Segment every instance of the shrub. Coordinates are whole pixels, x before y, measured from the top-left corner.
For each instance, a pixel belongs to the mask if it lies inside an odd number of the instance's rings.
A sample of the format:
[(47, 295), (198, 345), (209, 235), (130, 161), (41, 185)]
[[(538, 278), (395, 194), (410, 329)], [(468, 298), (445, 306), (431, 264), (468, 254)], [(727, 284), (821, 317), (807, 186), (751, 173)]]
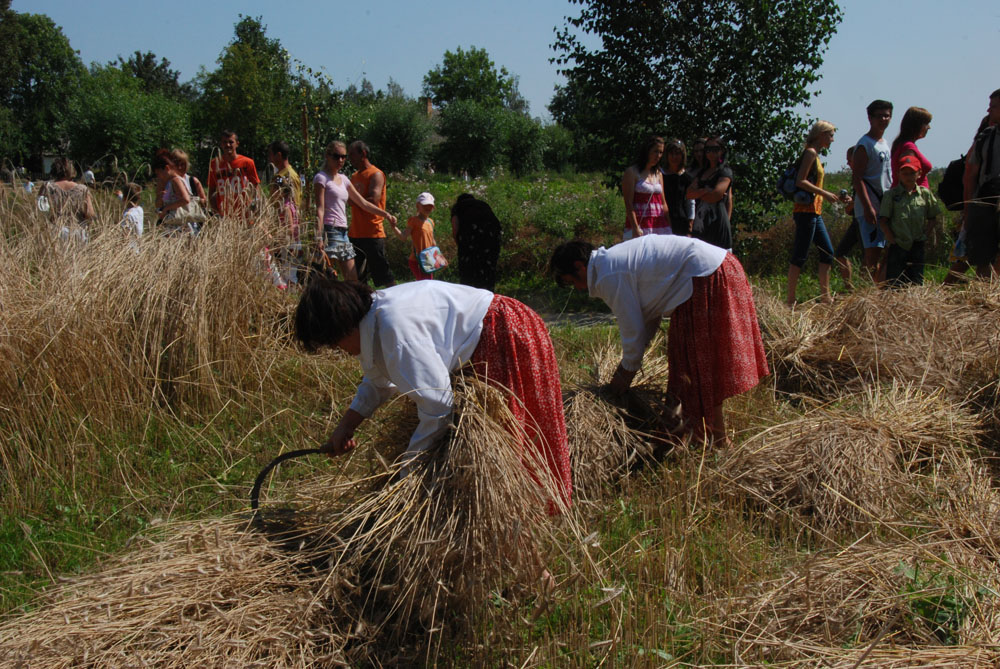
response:
[(543, 146), (542, 155), (542, 161), (545, 169), (561, 172), (565, 172), (569, 170), (572, 164), (574, 149), (574, 138), (572, 132), (563, 126), (556, 124), (550, 124), (541, 127), (542, 142)]
[(437, 163), (452, 173), (466, 172), (473, 177), (487, 174), (493, 168), (500, 164), (503, 158), (501, 146), (503, 135), (502, 119), (505, 112), (502, 108), (485, 106), (472, 101), (460, 100), (449, 104), (441, 113), (439, 131), (444, 138), (437, 151)]
[(374, 107), (369, 126), (361, 135), (371, 148), (373, 161), (385, 172), (399, 172), (415, 166), (427, 153), (431, 127), (421, 104), (410, 100), (395, 98), (390, 98), (379, 103)]
[(542, 129), (539, 123), (517, 112), (507, 111), (503, 118), (503, 149), (506, 162), (511, 172), (518, 177), (540, 170), (543, 164), (543, 157), (544, 145)]

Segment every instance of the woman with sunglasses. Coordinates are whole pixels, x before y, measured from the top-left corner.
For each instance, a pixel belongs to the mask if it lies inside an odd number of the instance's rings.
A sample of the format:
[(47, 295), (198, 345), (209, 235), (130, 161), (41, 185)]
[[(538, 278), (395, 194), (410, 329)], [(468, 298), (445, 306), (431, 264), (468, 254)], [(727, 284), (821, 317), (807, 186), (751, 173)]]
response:
[(726, 153), (720, 137), (714, 136), (707, 139), (705, 145), (705, 165), (696, 175), (686, 195), (687, 198), (696, 201), (695, 217), (691, 229), (692, 236), (724, 249), (732, 249), (732, 237), (727, 202), (727, 195), (732, 183), (733, 174), (725, 161)]
[(314, 193), (317, 210), (317, 222), (316, 243), (330, 257), (337, 260), (341, 274), (345, 280), (357, 280), (357, 273), (354, 260), (355, 254), (353, 246), (348, 237), (348, 223), (346, 215), (346, 204), (348, 200), (366, 212), (383, 217), (394, 225), (397, 219), (386, 211), (370, 203), (354, 188), (349, 179), (340, 173), (347, 158), (347, 148), (343, 142), (333, 141), (326, 148), (324, 154), (324, 169), (317, 173), (313, 180)]
[(651, 136), (641, 146), (634, 161), (626, 170), (622, 178), (621, 187), (626, 209), (626, 219), (623, 239), (627, 240), (650, 234), (672, 234), (668, 208), (664, 198), (663, 177), (659, 165), (664, 153), (664, 141), (662, 137)]

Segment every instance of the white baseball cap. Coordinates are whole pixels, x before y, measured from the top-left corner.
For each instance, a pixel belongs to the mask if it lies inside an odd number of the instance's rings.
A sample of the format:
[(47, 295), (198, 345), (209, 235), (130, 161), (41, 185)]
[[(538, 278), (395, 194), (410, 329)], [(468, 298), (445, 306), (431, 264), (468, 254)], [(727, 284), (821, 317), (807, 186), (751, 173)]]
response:
[(427, 192), (423, 192), (418, 195), (417, 200), (417, 204), (426, 205), (434, 205), (435, 201), (434, 197), (431, 193)]

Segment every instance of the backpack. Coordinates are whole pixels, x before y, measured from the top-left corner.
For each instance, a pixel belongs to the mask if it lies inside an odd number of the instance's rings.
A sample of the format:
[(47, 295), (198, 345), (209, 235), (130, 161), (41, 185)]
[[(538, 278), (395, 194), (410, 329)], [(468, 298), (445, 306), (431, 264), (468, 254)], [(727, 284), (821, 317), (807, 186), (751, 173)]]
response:
[[(801, 155), (781, 173), (776, 184), (776, 189), (779, 195), (785, 199), (790, 201), (801, 202), (803, 198), (796, 196), (800, 193), (804, 193), (797, 186), (797, 179), (801, 161)], [(815, 163), (806, 179), (812, 181), (815, 177)], [(812, 194), (808, 193), (809, 200), (812, 198)]]
[(966, 157), (963, 155), (948, 164), (937, 190), (939, 198), (949, 211), (962, 211), (964, 202), (964, 185), (963, 181), (966, 162)]

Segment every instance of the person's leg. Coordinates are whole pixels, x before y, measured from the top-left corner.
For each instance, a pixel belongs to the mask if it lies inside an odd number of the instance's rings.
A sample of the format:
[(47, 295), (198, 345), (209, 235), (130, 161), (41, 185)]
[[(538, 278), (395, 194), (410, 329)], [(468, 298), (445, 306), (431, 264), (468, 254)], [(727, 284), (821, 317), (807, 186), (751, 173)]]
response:
[(368, 268), (373, 282), (377, 287), (390, 287), (395, 285), (395, 280), (389, 264), (385, 249), (385, 238), (372, 238), (365, 241), (365, 248), (367, 255)]
[(793, 219), (795, 226), (795, 231), (788, 273), (788, 282), (786, 302), (789, 306), (794, 306), (796, 299), (797, 284), (801, 272), (801, 268), (805, 262), (809, 248), (812, 243), (815, 231), (816, 217), (812, 213), (793, 213)]
[(877, 247), (873, 247), (864, 249), (863, 266), (867, 274), (871, 280), (877, 283), (879, 282), (878, 270), (879, 266), (879, 260), (882, 249)]
[(908, 253), (898, 245), (893, 244), (888, 247), (885, 265), (885, 280), (888, 285), (892, 287), (896, 287), (902, 284), (901, 278), (905, 270)]
[(906, 272), (908, 282), (917, 285), (923, 285), (923, 275), (925, 259), (925, 243), (922, 241), (915, 241), (908, 254)]
[(973, 202), (968, 205), (968, 212), (964, 227), (966, 234), (967, 258), (968, 263), (975, 267), (976, 275), (981, 278), (989, 278), (991, 274), (993, 265), (996, 260), (998, 245), (998, 234), (994, 207), (977, 202)]
[(829, 289), (831, 264), (827, 263), (820, 263), (818, 269), (818, 276), (820, 291), (821, 301), (825, 303), (831, 303), (830, 287)]
[(845, 255), (835, 257), (835, 261), (839, 272), (845, 287), (849, 290), (853, 290), (852, 275), (852, 265), (849, 257)]
[(852, 277), (852, 267), (849, 255), (853, 248), (861, 243), (859, 227), (857, 219), (852, 217), (851, 223), (835, 250), (834, 257), (843, 281), (847, 288), (853, 290)]
[(340, 261), (341, 272), (344, 277), (344, 280), (351, 281), (358, 281), (358, 276), (355, 265), (355, 261), (352, 257), (351, 259)]
[(801, 271), (801, 267), (791, 264), (790, 263), (788, 270), (786, 304), (791, 307), (795, 305), (796, 301), (796, 295), (797, 285)]
[(820, 253), (818, 275), (821, 301), (829, 304), (832, 300), (830, 293), (829, 281), (831, 265), (833, 260), (834, 249), (824, 222), (821, 216), (816, 216), (814, 241)]
[(707, 435), (712, 445), (726, 447), (730, 446), (731, 442), (728, 437), (726, 430), (722, 404), (713, 407), (706, 426), (707, 430)]

